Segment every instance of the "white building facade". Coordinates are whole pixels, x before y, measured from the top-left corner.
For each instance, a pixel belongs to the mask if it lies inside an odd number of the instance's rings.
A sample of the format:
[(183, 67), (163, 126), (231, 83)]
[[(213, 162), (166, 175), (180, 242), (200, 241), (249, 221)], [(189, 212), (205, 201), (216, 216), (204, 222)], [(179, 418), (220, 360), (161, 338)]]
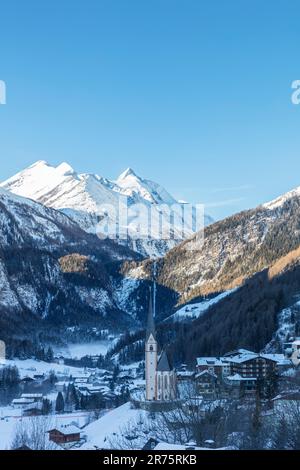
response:
[(158, 358), (158, 344), (156, 340), (155, 328), (152, 304), (152, 296), (150, 293), (150, 298), (148, 315), (146, 339), (145, 344), (145, 367), (146, 389), (146, 400), (151, 401), (169, 401), (175, 399), (177, 394), (177, 378), (176, 373), (171, 366), (167, 355), (165, 351), (162, 352)]

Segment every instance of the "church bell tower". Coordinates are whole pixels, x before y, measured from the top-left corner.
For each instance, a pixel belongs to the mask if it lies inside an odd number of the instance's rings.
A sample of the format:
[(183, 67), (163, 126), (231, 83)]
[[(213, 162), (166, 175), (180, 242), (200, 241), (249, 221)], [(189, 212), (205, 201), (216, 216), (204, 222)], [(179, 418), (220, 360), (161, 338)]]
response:
[(153, 305), (152, 298), (152, 292), (150, 288), (150, 295), (148, 315), (147, 322), (147, 328), (145, 346), (145, 365), (146, 387), (146, 400), (150, 400), (152, 401), (157, 399), (156, 372), (157, 368), (158, 352), (158, 346), (156, 338), (154, 319)]

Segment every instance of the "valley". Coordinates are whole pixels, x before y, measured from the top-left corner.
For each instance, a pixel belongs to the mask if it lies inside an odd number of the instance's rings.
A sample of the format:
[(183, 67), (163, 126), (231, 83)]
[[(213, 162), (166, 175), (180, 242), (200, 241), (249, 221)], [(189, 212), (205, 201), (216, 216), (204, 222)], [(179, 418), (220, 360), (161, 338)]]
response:
[[(84, 181), (85, 192), (88, 178), (76, 175), (69, 166), (50, 167), (43, 161), (11, 180), (12, 192), (0, 187), (0, 309), (0, 337), (6, 344), (7, 357), (0, 368), (3, 383), (0, 392), (0, 434), (3, 448), (16, 446), (22, 435), (37, 426), (43, 436), (42, 449), (62, 448), (54, 438), (48, 438), (48, 431), (64, 435), (64, 448), (90, 449), (97, 445), (106, 448), (127, 448), (126, 434), (137, 447), (145, 445), (149, 424), (147, 411), (135, 407), (145, 392), (145, 330), (149, 302), (154, 293), (156, 333), (160, 346), (173, 360), (177, 380), (192, 378), (191, 386), (202, 387), (202, 375), (195, 372), (195, 364), (220, 358), (227, 364), (226, 355), (235, 350), (254, 358), (256, 353), (264, 360), (278, 363), (276, 383), (282, 392), (287, 385), (296, 390), (298, 375), (286, 351), (286, 345), (300, 335), (300, 250), (300, 191), (295, 190), (271, 202), (208, 225), (204, 231), (204, 244), (200, 249), (192, 250), (193, 236), (157, 252), (149, 257), (133, 243), (123, 244), (99, 236), (73, 214), (74, 208), (83, 206), (71, 190), (72, 209), (63, 209), (55, 204), (57, 187), (72, 179), (71, 186), (75, 188)], [(146, 200), (155, 197), (167, 201), (170, 196), (153, 183), (144, 181), (133, 191)], [(235, 391), (234, 367), (232, 371), (233, 383), (223, 378), (214, 389), (225, 401), (220, 407), (225, 414)], [(137, 176), (130, 170), (121, 175), (112, 192), (123, 192), (131, 198), (132, 184), (137, 185)], [(44, 183), (36, 180), (36, 170), (51, 173), (55, 190), (46, 191), (49, 199), (45, 199)], [(73, 430), (77, 437), (68, 448), (66, 429)], [(25, 191), (29, 180), (33, 199), (13, 193)], [(205, 416), (210, 413), (205, 399), (197, 405)], [(135, 435), (138, 421), (142, 423), (143, 437), (137, 441)], [(85, 206), (85, 222), (95, 217)], [(240, 391), (242, 403), (247, 392), (241, 385)], [(105, 181), (106, 190), (111, 190), (112, 182)], [(116, 442), (114, 434), (120, 435), (121, 441)], [(124, 430), (116, 430), (117, 421)], [(214, 407), (220, 398), (213, 398)], [(270, 390), (266, 381), (264, 390)]]

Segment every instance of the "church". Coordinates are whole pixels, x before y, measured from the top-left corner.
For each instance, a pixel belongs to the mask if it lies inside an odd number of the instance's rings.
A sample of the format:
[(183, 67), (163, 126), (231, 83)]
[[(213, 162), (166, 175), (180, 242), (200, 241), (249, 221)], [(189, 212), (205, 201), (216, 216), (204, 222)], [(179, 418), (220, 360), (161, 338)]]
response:
[(146, 401), (171, 401), (175, 399), (177, 395), (176, 373), (170, 363), (167, 353), (163, 350), (159, 356), (158, 351), (158, 343), (156, 339), (152, 295), (150, 290), (150, 296), (145, 345), (145, 366), (146, 388)]

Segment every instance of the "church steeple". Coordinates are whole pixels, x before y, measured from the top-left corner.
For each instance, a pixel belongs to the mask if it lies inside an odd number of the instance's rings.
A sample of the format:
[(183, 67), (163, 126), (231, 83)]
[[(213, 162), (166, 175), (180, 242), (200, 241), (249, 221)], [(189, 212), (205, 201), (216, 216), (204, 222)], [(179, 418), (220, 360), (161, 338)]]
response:
[(158, 345), (155, 336), (155, 332), (154, 315), (153, 308), (152, 291), (150, 288), (150, 294), (148, 314), (145, 347), (145, 366), (146, 388), (146, 399), (151, 401), (156, 400), (157, 396), (156, 391), (156, 374)]
[(153, 339), (155, 339), (155, 329), (154, 316), (153, 307), (152, 294), (152, 290), (150, 287), (150, 295), (147, 320), (146, 340), (147, 342), (149, 338), (152, 333)]

